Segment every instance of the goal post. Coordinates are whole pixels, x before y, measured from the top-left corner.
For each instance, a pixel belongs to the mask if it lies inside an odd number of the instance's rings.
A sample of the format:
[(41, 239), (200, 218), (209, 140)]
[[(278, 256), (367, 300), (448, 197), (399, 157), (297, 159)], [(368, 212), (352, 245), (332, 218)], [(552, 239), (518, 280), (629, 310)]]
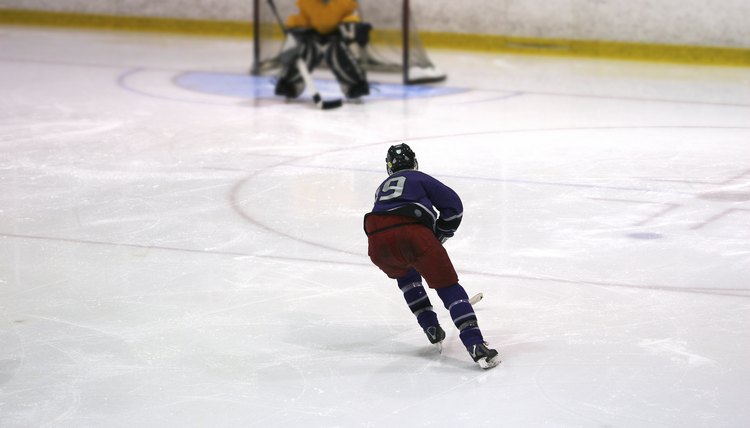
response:
[[(363, 21), (373, 25), (370, 43), (363, 49), (355, 45), (353, 51), (363, 69), (374, 72), (400, 73), (404, 84), (412, 84), (438, 82), (446, 79), (446, 75), (432, 63), (421, 41), (409, 0), (358, 0), (359, 12)], [(284, 34), (277, 23), (266, 0), (253, 0), (253, 62), (251, 73), (258, 76), (280, 68), (279, 57), (284, 40)], [(274, 0), (282, 17), (297, 13), (296, 0)]]

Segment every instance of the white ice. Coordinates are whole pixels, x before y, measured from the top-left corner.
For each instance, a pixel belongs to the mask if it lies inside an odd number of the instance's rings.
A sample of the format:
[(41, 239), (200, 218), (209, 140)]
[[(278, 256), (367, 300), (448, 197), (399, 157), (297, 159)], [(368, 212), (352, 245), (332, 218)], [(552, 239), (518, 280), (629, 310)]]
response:
[[(249, 41), (153, 35), (0, 27), (0, 427), (750, 427), (750, 69), (738, 68), (430, 51), (432, 58), (450, 77), (437, 88), (457, 88), (457, 92), (427, 98), (405, 95), (370, 99), (324, 113), (306, 99), (294, 102), (242, 93), (209, 93), (181, 81), (204, 72), (202, 82), (247, 81), (252, 49)], [(441, 356), (427, 343), (395, 284), (369, 262), (361, 221), (384, 174), (385, 150), (395, 142), (408, 142), (417, 153), (421, 168), (457, 190), (465, 204), (464, 223), (447, 247), (467, 292), (486, 296), (475, 308), (486, 339), (501, 351), (503, 364), (484, 372), (470, 360), (435, 292), (429, 295), (449, 335)], [(315, 78), (332, 94), (331, 74), (319, 69)], [(372, 74), (370, 79), (384, 87), (396, 77)]]

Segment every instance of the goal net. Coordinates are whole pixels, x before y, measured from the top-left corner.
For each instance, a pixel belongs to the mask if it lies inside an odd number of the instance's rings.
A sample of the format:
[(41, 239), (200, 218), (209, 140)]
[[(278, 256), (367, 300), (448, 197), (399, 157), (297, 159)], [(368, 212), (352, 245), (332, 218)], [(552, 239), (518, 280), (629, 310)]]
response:
[[(369, 44), (363, 49), (353, 44), (354, 54), (364, 69), (375, 72), (400, 73), (405, 84), (413, 84), (445, 81), (446, 75), (431, 62), (420, 39), (411, 9), (409, 0), (358, 0), (361, 21), (371, 23), (373, 27)], [(279, 25), (267, 0), (253, 0), (253, 33), (254, 53), (252, 74), (257, 75), (273, 71), (280, 67), (279, 56), (284, 40), (283, 32)], [(283, 20), (287, 17), (298, 12), (295, 0), (273, 0)]]

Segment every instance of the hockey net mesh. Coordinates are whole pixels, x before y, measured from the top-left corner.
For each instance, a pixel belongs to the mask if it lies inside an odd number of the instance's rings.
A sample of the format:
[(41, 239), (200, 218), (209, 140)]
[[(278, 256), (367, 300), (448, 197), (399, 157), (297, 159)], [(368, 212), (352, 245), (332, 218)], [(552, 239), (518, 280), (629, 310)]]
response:
[[(363, 68), (372, 72), (402, 73), (404, 83), (416, 83), (440, 81), (445, 79), (445, 74), (438, 70), (430, 60), (419, 37), (419, 33), (407, 0), (359, 0), (359, 12), (363, 22), (368, 22), (373, 25), (370, 42), (364, 50), (353, 44), (353, 50)], [(270, 6), (266, 0), (254, 0), (254, 47), (253, 74), (264, 74), (280, 68), (278, 56), (282, 49), (284, 37)], [(296, 0), (273, 0), (283, 20), (290, 15), (297, 13)], [(404, 38), (404, 27), (409, 36)], [(403, 19), (406, 12), (406, 20)]]

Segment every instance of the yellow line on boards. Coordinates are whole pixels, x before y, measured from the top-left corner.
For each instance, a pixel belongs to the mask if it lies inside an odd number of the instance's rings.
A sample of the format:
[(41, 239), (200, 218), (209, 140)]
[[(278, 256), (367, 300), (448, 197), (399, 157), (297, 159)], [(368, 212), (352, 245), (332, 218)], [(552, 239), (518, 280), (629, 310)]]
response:
[(193, 20), (185, 19), (135, 16), (123, 16), (41, 11), (30, 10), (0, 9), (0, 24), (77, 28), (131, 31), (139, 31), (198, 35), (203, 36), (252, 37), (252, 22), (230, 21)]
[[(497, 35), (467, 34), (420, 31), (419, 36), (425, 47), (481, 52), (607, 58), (648, 61), (716, 65), (750, 66), (750, 49), (706, 46), (690, 46), (609, 41), (529, 38)], [(0, 24), (42, 26), (187, 34), (201, 36), (239, 37), (252, 38), (252, 21), (220, 21), (134, 16), (122, 16), (12, 9), (0, 9)], [(372, 41), (376, 43), (400, 37), (395, 30), (379, 30), (373, 30)], [(271, 28), (272, 37), (280, 38), (282, 34), (274, 24), (263, 24), (264, 28)]]

